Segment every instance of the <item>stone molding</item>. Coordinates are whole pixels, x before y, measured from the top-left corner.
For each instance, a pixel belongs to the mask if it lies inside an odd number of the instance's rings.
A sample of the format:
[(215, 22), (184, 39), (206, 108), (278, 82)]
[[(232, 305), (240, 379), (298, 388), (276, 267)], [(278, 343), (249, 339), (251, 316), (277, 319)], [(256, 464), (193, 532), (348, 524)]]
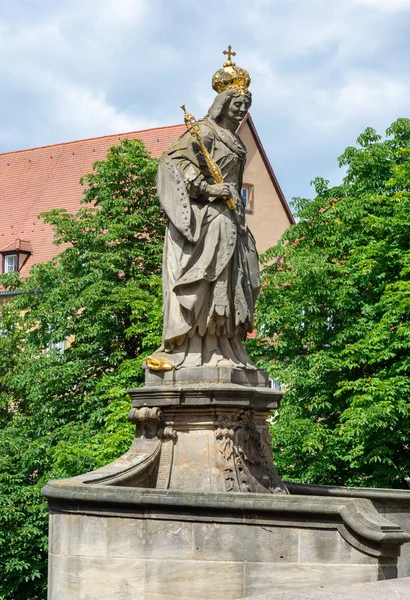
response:
[(391, 500), (408, 503), (410, 509), (410, 490), (406, 490), (382, 488), (350, 487), (344, 486), (332, 486), (291, 482), (285, 482), (291, 494), (305, 495), (326, 496), (335, 497), (368, 498), (372, 500)]
[(147, 518), (223, 522), (255, 523), (255, 518), (258, 524), (301, 527), (337, 528), (342, 537), (351, 545), (371, 556), (384, 557), (398, 556), (401, 545), (410, 541), (410, 535), (380, 515), (369, 500), (348, 498), (331, 498), (292, 496), (277, 496), (268, 494), (224, 493), (193, 493), (98, 485), (88, 485), (72, 480), (50, 481), (43, 489), (43, 494), (47, 497), (51, 512), (66, 513), (85, 513), (91, 515)]
[(250, 387), (270, 388), (269, 379), (267, 373), (261, 369), (249, 369), (229, 367), (195, 367), (178, 369), (174, 369), (170, 371), (154, 371), (146, 368), (145, 373), (145, 387), (169, 386), (206, 385), (240, 385)]
[(182, 386), (172, 385), (165, 385), (154, 387), (131, 388), (128, 392), (132, 400), (133, 407), (150, 406), (156, 406), (160, 407), (173, 405), (196, 406), (221, 406), (263, 408), (267, 411), (279, 409), (280, 403), (283, 393), (268, 388), (244, 386), (237, 384), (226, 384), (220, 385), (215, 383), (208, 385), (186, 385)]

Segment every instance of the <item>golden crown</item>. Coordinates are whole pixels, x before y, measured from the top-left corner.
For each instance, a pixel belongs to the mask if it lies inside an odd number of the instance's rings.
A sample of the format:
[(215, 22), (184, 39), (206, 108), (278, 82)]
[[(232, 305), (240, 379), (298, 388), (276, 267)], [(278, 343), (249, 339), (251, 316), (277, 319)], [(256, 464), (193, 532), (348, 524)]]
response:
[(224, 63), (222, 68), (215, 73), (212, 80), (212, 88), (218, 93), (226, 90), (235, 88), (243, 96), (247, 94), (251, 80), (248, 72), (242, 68), (237, 66), (231, 57), (237, 55), (232, 50), (231, 44), (226, 51), (225, 49), (222, 53), (228, 56), (228, 60)]

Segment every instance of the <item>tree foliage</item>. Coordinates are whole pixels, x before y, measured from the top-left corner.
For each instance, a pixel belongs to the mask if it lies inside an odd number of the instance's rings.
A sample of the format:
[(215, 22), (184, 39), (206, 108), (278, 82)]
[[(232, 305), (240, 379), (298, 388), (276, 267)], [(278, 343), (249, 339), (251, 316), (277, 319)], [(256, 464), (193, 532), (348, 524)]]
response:
[(266, 253), (262, 292), (258, 304), (258, 325), (260, 333), (257, 350), (272, 374), (280, 379), (286, 390), (280, 413), (273, 427), (275, 459), (282, 476), (289, 479), (313, 483), (408, 488), (410, 419), (410, 119), (399, 119), (388, 128), (386, 140), (369, 128), (357, 139), (357, 146), (347, 148), (338, 161), (347, 169), (342, 186), (329, 188), (329, 182), (318, 177), (314, 182), (317, 196), (314, 200), (296, 199), (297, 223), (286, 232), (279, 244)]
[[(161, 316), (160, 275), (164, 221), (157, 200), (155, 187), (156, 161), (149, 156), (141, 141), (127, 140), (110, 150), (106, 160), (95, 164), (93, 173), (84, 177), (85, 188), (83, 205), (75, 216), (60, 209), (42, 215), (45, 221), (54, 227), (56, 244), (65, 244), (63, 251), (50, 262), (36, 265), (26, 281), (20, 280), (17, 273), (2, 276), (2, 284), (19, 293), (13, 300), (3, 305), (0, 342), (0, 591), (8, 598), (23, 600), (45, 597), (48, 509), (40, 489), (51, 478), (72, 476), (99, 467), (116, 458), (129, 447), (132, 437), (132, 428), (126, 424), (129, 401), (125, 390), (142, 382), (142, 359), (160, 344)], [(57, 345), (67, 339), (67, 347), (63, 353)]]

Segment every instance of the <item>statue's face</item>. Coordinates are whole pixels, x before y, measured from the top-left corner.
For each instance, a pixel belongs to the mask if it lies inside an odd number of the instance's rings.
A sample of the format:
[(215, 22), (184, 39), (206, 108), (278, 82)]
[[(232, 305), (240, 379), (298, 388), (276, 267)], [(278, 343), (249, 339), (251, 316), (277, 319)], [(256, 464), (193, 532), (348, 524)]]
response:
[(232, 97), (228, 106), (227, 111), (227, 116), (229, 120), (239, 122), (244, 118), (247, 113), (250, 106), (250, 100), (243, 96), (238, 94)]

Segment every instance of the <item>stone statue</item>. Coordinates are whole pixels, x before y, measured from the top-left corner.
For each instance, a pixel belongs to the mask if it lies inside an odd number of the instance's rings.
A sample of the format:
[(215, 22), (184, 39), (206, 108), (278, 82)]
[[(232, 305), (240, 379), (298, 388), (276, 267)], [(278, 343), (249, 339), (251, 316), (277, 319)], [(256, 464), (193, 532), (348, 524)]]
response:
[(246, 156), (246, 148), (235, 132), (251, 106), (251, 94), (247, 91), (250, 81), (249, 74), (232, 61), (232, 53), (229, 46), (227, 60), (213, 78), (213, 88), (217, 91), (217, 95), (205, 118), (197, 122), (190, 114), (184, 113), (188, 129), (159, 160), (157, 185), (160, 202), (168, 218), (163, 261), (163, 306), (164, 320), (162, 345), (147, 361), (146, 366), (152, 370), (165, 370), (206, 366), (213, 367), (238, 367), (242, 369), (255, 369), (242, 344), (248, 332), (253, 331), (253, 316), (255, 303), (260, 287), (259, 264), (254, 239), (245, 222), (245, 209), (241, 195), (242, 179)]

